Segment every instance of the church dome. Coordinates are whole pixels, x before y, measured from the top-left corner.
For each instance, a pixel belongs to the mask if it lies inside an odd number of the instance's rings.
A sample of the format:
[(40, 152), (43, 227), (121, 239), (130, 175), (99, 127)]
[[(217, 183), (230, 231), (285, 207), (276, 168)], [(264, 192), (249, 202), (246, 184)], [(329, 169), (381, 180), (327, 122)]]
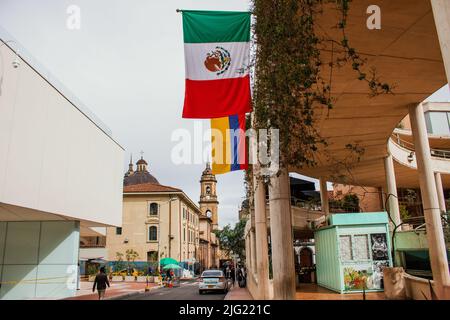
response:
[(143, 164), (144, 165), (148, 165), (148, 163), (142, 158), (139, 160), (138, 160), (136, 164), (139, 165)]
[(137, 171), (133, 171), (132, 164), (130, 160), (130, 170), (125, 174), (124, 179), (124, 183), (123, 181), (124, 186), (136, 185), (141, 184), (153, 183), (154, 184), (159, 184), (158, 180), (151, 174), (148, 172), (147, 167), (147, 163), (141, 156), (141, 159), (136, 162), (137, 167)]
[(147, 171), (145, 172), (141, 172), (137, 171), (131, 175), (124, 177), (124, 186), (134, 185), (139, 184), (150, 183), (159, 184), (158, 180), (152, 175)]

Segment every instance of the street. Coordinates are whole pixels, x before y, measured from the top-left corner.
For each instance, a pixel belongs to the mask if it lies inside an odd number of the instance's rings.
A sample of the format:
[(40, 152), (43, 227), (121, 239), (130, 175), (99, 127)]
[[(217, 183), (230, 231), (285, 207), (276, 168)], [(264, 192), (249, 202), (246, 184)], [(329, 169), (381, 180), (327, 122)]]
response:
[(180, 286), (181, 287), (167, 288), (159, 288), (146, 293), (142, 293), (138, 295), (134, 295), (123, 299), (124, 300), (223, 300), (227, 294), (220, 292), (210, 292), (200, 295), (198, 291), (198, 283), (194, 280), (182, 280)]

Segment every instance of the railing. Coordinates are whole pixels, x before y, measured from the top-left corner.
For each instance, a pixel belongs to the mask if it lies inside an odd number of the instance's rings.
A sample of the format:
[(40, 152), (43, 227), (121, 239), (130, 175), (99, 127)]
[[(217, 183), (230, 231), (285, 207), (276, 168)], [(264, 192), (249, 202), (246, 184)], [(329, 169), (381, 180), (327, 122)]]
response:
[[(418, 216), (416, 217), (410, 217), (402, 219), (402, 223), (405, 224), (412, 226), (412, 230), (416, 232), (422, 231), (426, 231), (426, 226), (425, 217), (423, 216)], [(450, 236), (448, 232), (450, 225), (449, 213), (444, 213), (442, 214), (441, 215), (441, 220), (442, 226), (444, 230), (444, 234), (446, 237)]]
[(80, 244), (79, 248), (105, 248), (106, 246), (106, 244)]
[[(393, 134), (392, 132), (391, 138), (396, 144), (402, 147), (411, 151), (415, 151), (415, 149), (414, 144), (408, 141), (402, 139), (399, 134), (394, 132)], [(450, 150), (445, 150), (433, 148), (430, 148), (430, 150), (431, 156), (446, 159), (450, 159)]]

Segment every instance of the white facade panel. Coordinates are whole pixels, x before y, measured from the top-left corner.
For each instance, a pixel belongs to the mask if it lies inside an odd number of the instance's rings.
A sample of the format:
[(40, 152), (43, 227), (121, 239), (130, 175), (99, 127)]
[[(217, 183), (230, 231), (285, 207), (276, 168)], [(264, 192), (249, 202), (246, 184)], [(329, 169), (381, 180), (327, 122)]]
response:
[(0, 49), (4, 60), (4, 74), (0, 97), (0, 202), (65, 216), (71, 219), (92, 222), (92, 225), (121, 225), (123, 168), (123, 149), (97, 125), (70, 102), (26, 63), (23, 60), (18, 68), (12, 68), (12, 62), (16, 55), (4, 44)]

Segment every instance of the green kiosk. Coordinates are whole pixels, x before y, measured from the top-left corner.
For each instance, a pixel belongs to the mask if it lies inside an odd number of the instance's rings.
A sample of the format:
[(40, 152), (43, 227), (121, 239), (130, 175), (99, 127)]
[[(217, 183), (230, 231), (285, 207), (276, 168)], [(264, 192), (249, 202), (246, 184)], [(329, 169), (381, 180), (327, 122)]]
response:
[(386, 212), (375, 212), (371, 213), (345, 213), (333, 214), (329, 216), (328, 225), (315, 231), (316, 270), (317, 276), (317, 283), (321, 286), (342, 293), (379, 291), (383, 291), (383, 269), (388, 266), (392, 266), (391, 248), (389, 232), (389, 220)]

